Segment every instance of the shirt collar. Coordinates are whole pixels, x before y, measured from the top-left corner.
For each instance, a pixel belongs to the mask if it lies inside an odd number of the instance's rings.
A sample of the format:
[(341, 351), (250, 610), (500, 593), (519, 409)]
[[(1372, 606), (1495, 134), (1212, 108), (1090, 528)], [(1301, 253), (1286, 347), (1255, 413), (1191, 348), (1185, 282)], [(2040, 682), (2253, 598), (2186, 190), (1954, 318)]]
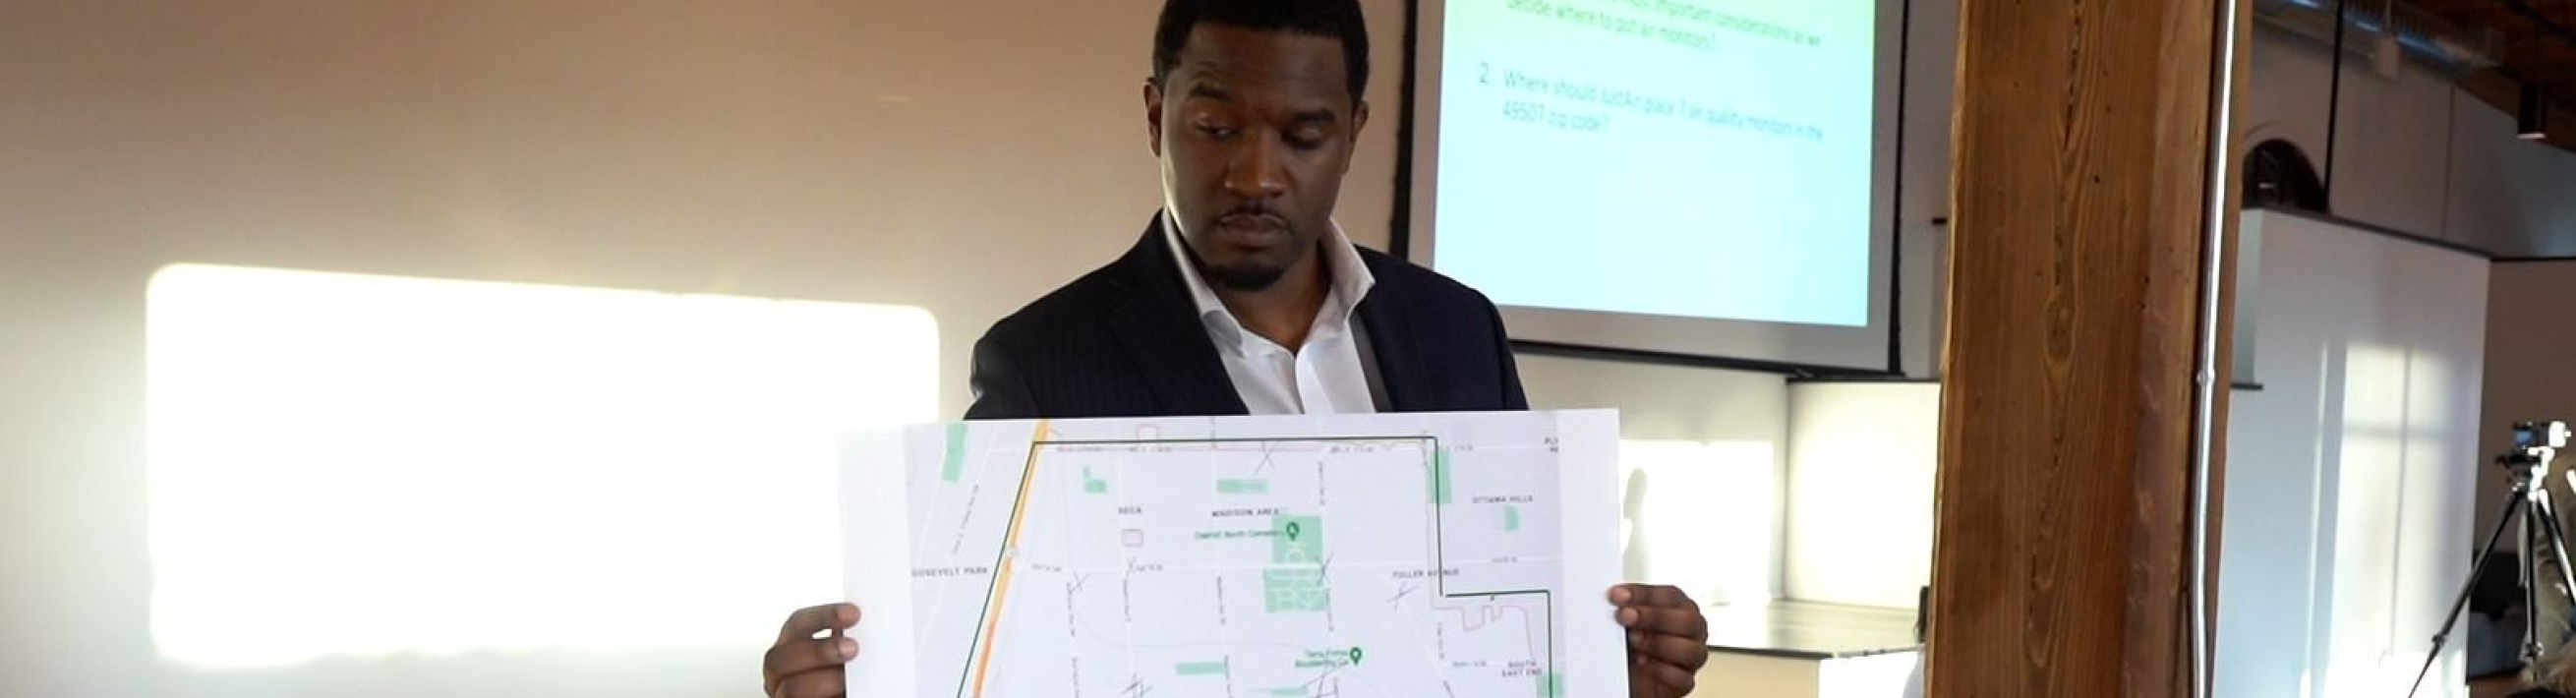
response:
[[(1337, 221), (1329, 220), (1320, 244), (1330, 279), (1326, 303), (1328, 312), (1318, 313), (1318, 327), (1346, 328), (1358, 305), (1375, 285), (1375, 279), (1357, 250)], [(1238, 318), (1227, 309), (1198, 269), (1167, 212), (1163, 227), (1164, 235), (1200, 318), (1211, 327), (1224, 331), (1227, 339), (1237, 343), (1250, 341)]]

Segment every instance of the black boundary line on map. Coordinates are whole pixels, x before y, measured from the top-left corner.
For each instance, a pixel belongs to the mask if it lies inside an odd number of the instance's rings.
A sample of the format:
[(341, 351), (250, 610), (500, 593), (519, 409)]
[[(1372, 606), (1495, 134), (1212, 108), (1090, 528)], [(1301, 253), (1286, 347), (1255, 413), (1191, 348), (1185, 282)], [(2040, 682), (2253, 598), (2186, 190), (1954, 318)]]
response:
[[(1504, 590), (1451, 594), (1446, 590), (1445, 539), (1445, 513), (1450, 504), (1442, 501), (1439, 489), (1449, 474), (1449, 465), (1436, 437), (1432, 437), (1429, 457), (1433, 459), (1428, 469), (1433, 479), (1430, 484), (1434, 508), (1435, 547), (1432, 573), (1437, 594), (1442, 598), (1451, 599), (1482, 597), (1490, 600), (1505, 596), (1522, 596), (1535, 595), (1541, 597), (1546, 621), (1545, 633), (1548, 649), (1544, 659), (1545, 667), (1539, 681), (1539, 698), (1556, 698), (1562, 694), (1561, 677), (1555, 669), (1555, 653), (1553, 594), (1546, 590)], [(1558, 555), (1560, 566), (1565, 556), (1560, 548)]]
[(1030, 490), (1039, 448), (1046, 442), (1034, 438), (1026, 450), (1021, 478), (1014, 497), (1012, 514), (1006, 525), (1001, 543), (997, 548), (996, 558), (988, 580), (987, 596), (980, 609), (974, 632), (970, 637), (970, 646), (962, 666), (956, 695), (963, 698), (969, 678), (976, 665), (976, 651), (983, 646), (984, 624), (991, 612), (993, 599), (1001, 576), (1003, 560), (1010, 554), (1010, 531), (1015, 529)]
[(1438, 436), (1424, 435), (1358, 437), (1301, 437), (1091, 440), (1031, 440), (1021, 475), (1023, 486), (1015, 488), (1012, 517), (1006, 525), (1004, 541), (997, 554), (985, 601), (982, 605), (957, 688), (957, 697), (964, 698), (976, 651), (983, 646), (983, 622), (988, 619), (1001, 571), (1002, 560), (1009, 555), (1008, 531), (1016, 525), (1031, 487), (1025, 485), (1034, 474), (1038, 449), (1059, 446), (1164, 445), (1305, 442), (1337, 443), (1382, 441), (1424, 441), (1430, 446), (1425, 454), (1434, 525), (1434, 547), (1431, 573), (1437, 595), (1444, 599), (1483, 598), (1490, 600), (1506, 596), (1538, 596), (1542, 598), (1547, 646), (1544, 673), (1539, 678), (1540, 695), (1545, 698), (1561, 695), (1561, 677), (1555, 669), (1555, 647), (1553, 593), (1544, 589), (1449, 593), (1446, 588), (1445, 511), (1451, 504), (1443, 501), (1438, 492), (1447, 468)]

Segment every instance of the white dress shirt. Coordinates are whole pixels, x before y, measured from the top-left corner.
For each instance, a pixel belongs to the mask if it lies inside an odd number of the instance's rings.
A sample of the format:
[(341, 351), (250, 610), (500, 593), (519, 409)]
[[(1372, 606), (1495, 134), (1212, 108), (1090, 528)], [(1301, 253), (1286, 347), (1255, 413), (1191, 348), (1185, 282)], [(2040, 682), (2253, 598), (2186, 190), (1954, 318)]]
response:
[(1380, 402), (1370, 376), (1374, 367), (1354, 312), (1376, 281), (1338, 223), (1329, 223), (1320, 248), (1332, 282), (1303, 346), (1293, 351), (1246, 329), (1222, 302), (1193, 263), (1174, 225), (1165, 225), (1166, 239), (1206, 329), (1238, 394), (1252, 415), (1359, 414), (1378, 412)]

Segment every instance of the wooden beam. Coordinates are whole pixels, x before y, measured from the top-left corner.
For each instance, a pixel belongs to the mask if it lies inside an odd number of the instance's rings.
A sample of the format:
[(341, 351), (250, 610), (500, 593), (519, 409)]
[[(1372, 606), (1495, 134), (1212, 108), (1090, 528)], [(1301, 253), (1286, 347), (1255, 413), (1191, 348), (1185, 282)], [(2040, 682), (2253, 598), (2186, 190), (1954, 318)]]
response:
[(2549, 85), (2576, 81), (2576, 60), (2562, 63), (2533, 64), (2519, 67), (2515, 70), (2515, 76), (2523, 81)]
[(2168, 698), (2188, 692), (2188, 487), (2197, 314), (2210, 168), (2213, 48), (2224, 26), (2217, 0), (1963, 0), (1955, 139), (1953, 243), (1927, 688), (1933, 697), (2116, 696)]
[(2438, 13), (2452, 12), (2490, 7), (2494, 4), (2494, 0), (2415, 0), (2407, 3), (2423, 10)]
[(2431, 12), (2440, 13), (2455, 12), (2488, 8), (2495, 4), (2494, 0), (2415, 0), (2409, 3), (2419, 9)]
[(2528, 65), (2544, 65), (2576, 63), (2576, 47), (2557, 38), (2534, 33), (2529, 38), (2508, 46), (2499, 52), (2498, 59), (2509, 67)]
[(2494, 30), (2501, 37), (2516, 37), (2530, 34), (2534, 27), (2502, 6), (2490, 3), (2473, 8), (2441, 11), (2435, 13), (2441, 18), (2458, 26)]
[[(2416, 0), (2405, 4), (2412, 5), (2419, 9), (2437, 13), (2481, 13), (2494, 10), (2512, 11), (2497, 0)], [(2526, 0), (2534, 9), (2546, 15), (2555, 16), (2576, 7), (2576, 0)]]

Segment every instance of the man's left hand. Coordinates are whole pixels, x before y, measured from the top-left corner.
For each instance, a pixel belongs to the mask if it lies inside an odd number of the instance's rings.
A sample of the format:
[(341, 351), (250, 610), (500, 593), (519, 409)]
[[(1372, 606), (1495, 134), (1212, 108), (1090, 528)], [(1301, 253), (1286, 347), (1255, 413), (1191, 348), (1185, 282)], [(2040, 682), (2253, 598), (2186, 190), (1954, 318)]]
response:
[(1612, 588), (1609, 599), (1617, 607), (1615, 619), (1627, 630), (1631, 698), (1681, 698), (1693, 690), (1697, 671), (1708, 662), (1707, 623), (1698, 605), (1676, 587), (1629, 584)]

